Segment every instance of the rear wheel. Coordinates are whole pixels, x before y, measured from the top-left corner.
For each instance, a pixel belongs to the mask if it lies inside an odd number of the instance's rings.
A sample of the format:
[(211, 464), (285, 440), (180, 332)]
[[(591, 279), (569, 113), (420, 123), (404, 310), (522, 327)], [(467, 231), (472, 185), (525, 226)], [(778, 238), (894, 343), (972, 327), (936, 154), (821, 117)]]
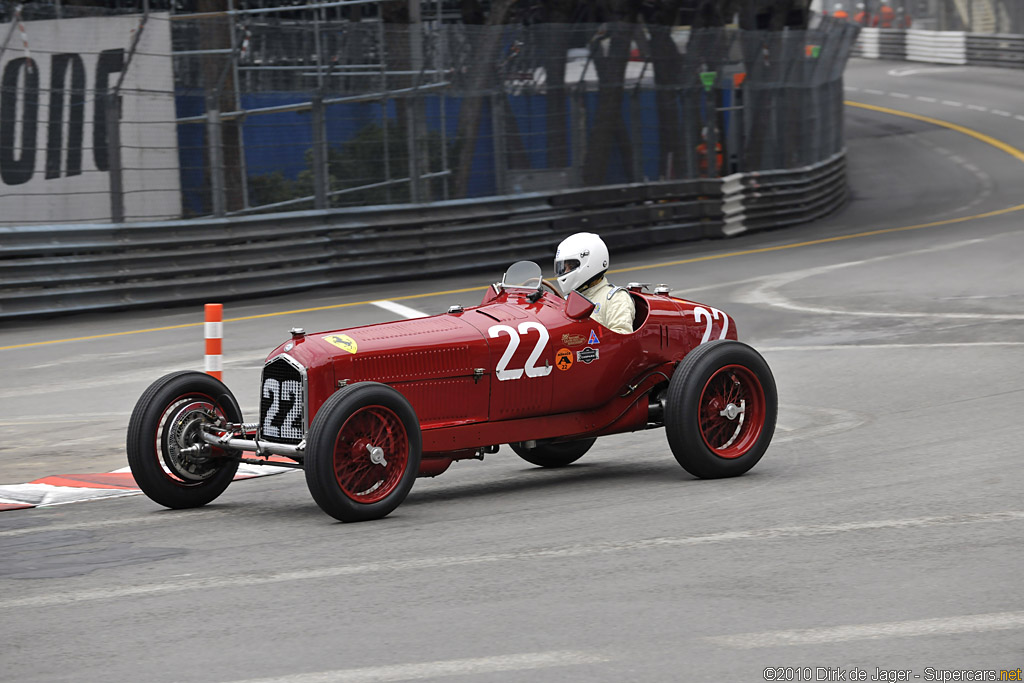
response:
[(350, 522), (381, 518), (393, 511), (408, 495), (420, 468), (422, 439), (418, 419), (408, 401), (395, 389), (376, 382), (361, 382), (343, 388), (330, 397), (316, 414), (309, 432), (304, 465), (307, 485), (314, 499), (324, 512), (342, 521)]
[(237, 469), (239, 452), (208, 446), (201, 438), (202, 426), (241, 422), (241, 412), (231, 392), (221, 381), (203, 373), (188, 371), (169, 374), (157, 380), (142, 395), (136, 405), (129, 422), (126, 445), (128, 461), (136, 484), (154, 501), (169, 508), (176, 509), (202, 506), (217, 498), (232, 480)]
[(777, 390), (771, 371), (762, 357), (748, 345), (733, 340), (720, 340), (701, 345), (688, 354), (673, 375), (667, 392), (665, 422), (667, 437), (675, 458), (687, 472), (702, 478), (717, 478), (735, 476), (745, 473), (761, 459), (773, 436), (777, 413)]
[(592, 446), (597, 438), (590, 438), (572, 441), (556, 443), (539, 443), (533, 448), (527, 448), (524, 443), (519, 442), (509, 444), (513, 451), (524, 460), (538, 466), (550, 468), (564, 467), (574, 462), (583, 456)]

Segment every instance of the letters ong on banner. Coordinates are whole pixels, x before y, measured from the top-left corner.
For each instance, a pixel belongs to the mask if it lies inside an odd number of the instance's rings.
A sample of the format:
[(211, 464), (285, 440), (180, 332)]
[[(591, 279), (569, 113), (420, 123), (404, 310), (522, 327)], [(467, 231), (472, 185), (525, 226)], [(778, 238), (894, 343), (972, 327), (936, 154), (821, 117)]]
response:
[(121, 150), (126, 214), (142, 218), (175, 218), (182, 214), (169, 23), (166, 13), (152, 15), (141, 35), (137, 51), (129, 66), (127, 58), (133, 32), (139, 28), (139, 16), (97, 17), (25, 22), (29, 51), (7, 48), (0, 59), (0, 222), (7, 224), (110, 220), (110, 207), (105, 95), (113, 89), (127, 66), (122, 91)]

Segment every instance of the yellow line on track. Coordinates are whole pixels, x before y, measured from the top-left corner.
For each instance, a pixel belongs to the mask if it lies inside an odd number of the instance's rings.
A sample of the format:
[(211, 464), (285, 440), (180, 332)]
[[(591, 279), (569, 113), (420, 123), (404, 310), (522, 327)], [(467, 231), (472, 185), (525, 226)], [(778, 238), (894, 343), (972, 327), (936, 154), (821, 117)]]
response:
[[(1024, 203), (1010, 207), (975, 215), (929, 222), (915, 225), (881, 229), (845, 235), (761, 248), (722, 253), (608, 271), (615, 274), (765, 253), (901, 232), (941, 226), (994, 217), (1024, 210)], [(960, 125), (926, 116), (869, 104), (847, 100), (843, 102), (848, 106), (920, 121), (959, 132), (1005, 152), (1024, 164), (1024, 152), (1006, 143), (985, 134)], [(0, 347), (0, 351), (62, 343), (74, 342), (187, 328), (200, 327), (205, 323), (198, 322), (170, 326), (142, 329), (63, 339), (40, 341)], [(224, 319), (224, 322), (236, 322), (372, 304), (368, 300)], [(392, 297), (388, 300), (398, 301), (478, 291), (484, 291), (486, 286), (458, 289)]]
[(846, 100), (844, 103), (848, 106), (902, 117), (920, 121), (953, 130), (976, 139), (1007, 153), (1024, 163), (1024, 152), (988, 135), (960, 125), (921, 115), (869, 104)]

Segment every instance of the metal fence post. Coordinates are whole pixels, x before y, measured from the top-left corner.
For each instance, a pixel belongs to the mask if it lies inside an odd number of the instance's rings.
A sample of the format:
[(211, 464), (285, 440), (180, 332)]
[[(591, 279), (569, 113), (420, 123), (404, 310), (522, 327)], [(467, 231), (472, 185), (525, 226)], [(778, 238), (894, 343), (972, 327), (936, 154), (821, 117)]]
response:
[(108, 92), (105, 96), (105, 125), (111, 212), (111, 220), (115, 223), (121, 223), (125, 221), (123, 181), (120, 134), (121, 98), (114, 92)]
[(571, 123), (571, 134), (572, 138), (571, 157), (573, 172), (573, 182), (575, 187), (581, 187), (583, 183), (583, 164), (586, 153), (587, 127), (586, 100), (586, 93), (583, 86), (570, 89)]
[(216, 96), (209, 96), (208, 101), (206, 130), (209, 159), (212, 210), (214, 215), (219, 217), (225, 215), (226, 209), (224, 161), (223, 160), (222, 130), (220, 113)]
[(419, 169), (418, 150), (416, 131), (416, 108), (414, 104), (414, 97), (408, 97), (402, 103), (406, 111), (406, 130), (407, 140), (409, 184), (410, 190), (410, 202), (415, 203), (421, 202), (421, 181)]
[[(425, 104), (420, 93), (413, 93), (406, 101), (409, 161), (410, 191), (410, 198), (413, 203), (418, 203), (430, 198), (424, 196), (423, 177), (428, 161), (424, 152), (425, 116)], [(421, 0), (408, 0), (410, 67), (414, 74), (411, 80), (414, 88), (422, 85), (422, 73), (424, 64), (421, 5)]]
[(644, 178), (643, 167), (643, 148), (642, 109), (639, 88), (634, 88), (630, 95), (630, 134), (633, 150), (631, 171), (632, 175), (632, 182), (642, 182)]
[(507, 134), (504, 115), (503, 93), (492, 93), (489, 99), (492, 121), (493, 145), (495, 181), (497, 194), (506, 194), (508, 189), (508, 181)]
[[(242, 110), (241, 89), (239, 62), (242, 54), (236, 33), (238, 25), (235, 12), (235, 0), (228, 0), (230, 45), (231, 53), (230, 58), (231, 62), (234, 102), (235, 111)], [(247, 210), (250, 206), (250, 194), (245, 149), (245, 128), (241, 119), (237, 128), (238, 142), (240, 149), (238, 157), (240, 190), (242, 205)]]
[(325, 118), (325, 109), (322, 96), (318, 93), (312, 97), (311, 115), (312, 135), (312, 159), (314, 174), (314, 208), (323, 209), (327, 208), (328, 182), (328, 158), (326, 142)]

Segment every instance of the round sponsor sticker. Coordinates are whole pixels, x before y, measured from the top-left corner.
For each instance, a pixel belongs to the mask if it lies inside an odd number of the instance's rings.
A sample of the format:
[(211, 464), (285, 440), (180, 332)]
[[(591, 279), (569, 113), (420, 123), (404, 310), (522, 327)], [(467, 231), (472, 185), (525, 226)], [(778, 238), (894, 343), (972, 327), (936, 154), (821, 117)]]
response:
[(567, 348), (562, 348), (556, 353), (555, 360), (555, 366), (560, 370), (568, 370), (573, 364), (573, 353)]

